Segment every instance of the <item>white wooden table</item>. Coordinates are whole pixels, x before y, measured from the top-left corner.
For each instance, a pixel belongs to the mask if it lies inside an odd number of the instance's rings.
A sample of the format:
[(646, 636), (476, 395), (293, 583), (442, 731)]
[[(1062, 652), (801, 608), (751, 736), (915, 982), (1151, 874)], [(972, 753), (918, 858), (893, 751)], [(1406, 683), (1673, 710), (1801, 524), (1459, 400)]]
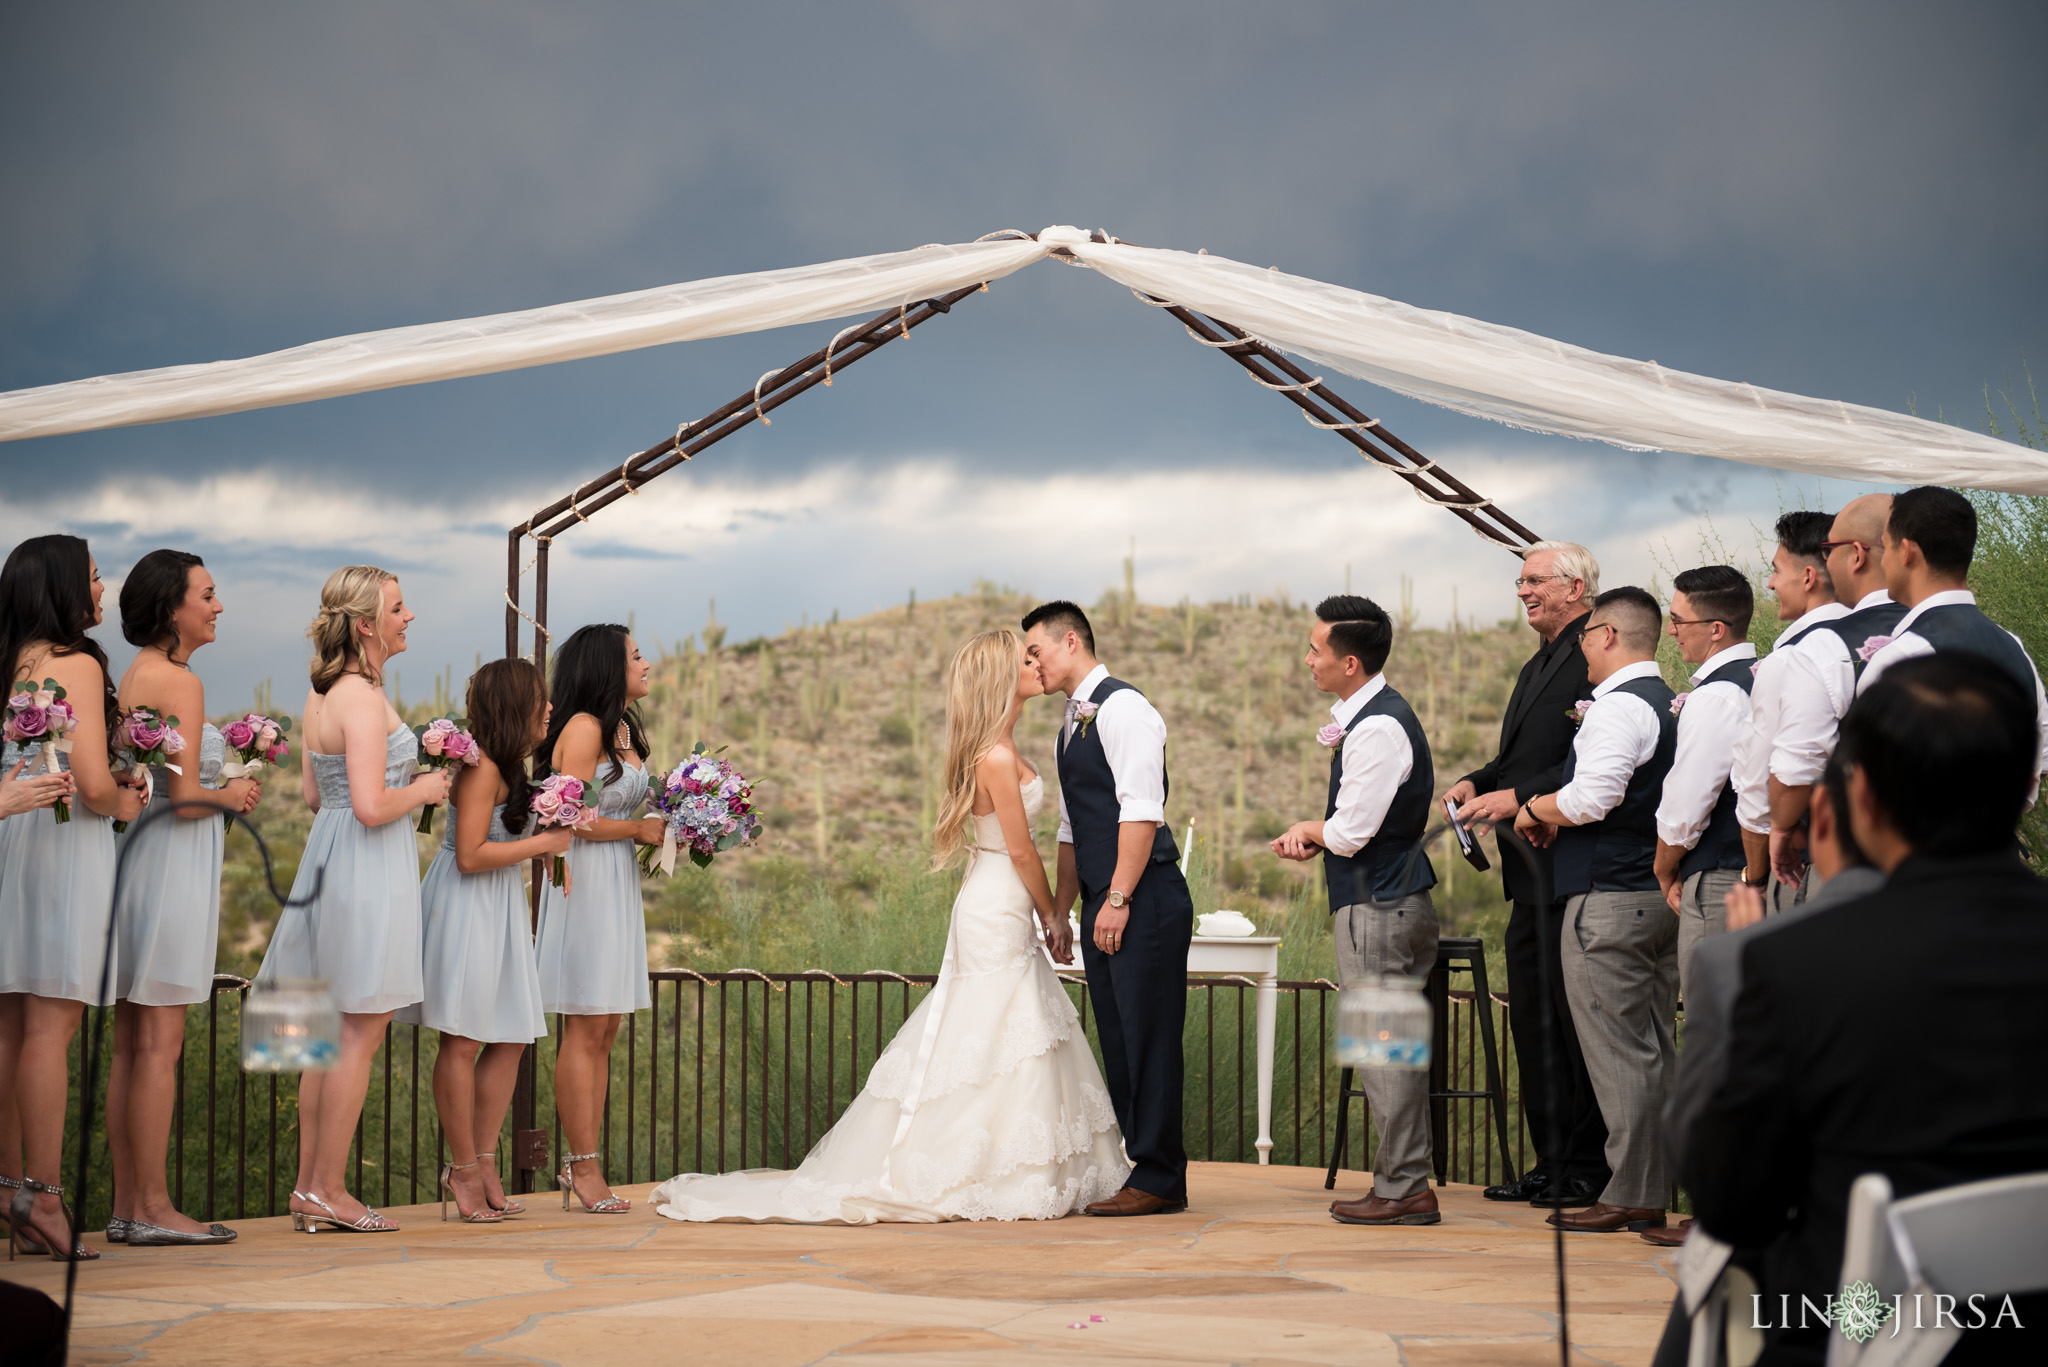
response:
[(1272, 1147), (1271, 1124), (1278, 984), (1279, 937), (1193, 937), (1188, 958), (1189, 974), (1231, 974), (1255, 979), (1256, 1016), (1258, 1135), (1256, 1142), (1259, 1164), (1269, 1164)]

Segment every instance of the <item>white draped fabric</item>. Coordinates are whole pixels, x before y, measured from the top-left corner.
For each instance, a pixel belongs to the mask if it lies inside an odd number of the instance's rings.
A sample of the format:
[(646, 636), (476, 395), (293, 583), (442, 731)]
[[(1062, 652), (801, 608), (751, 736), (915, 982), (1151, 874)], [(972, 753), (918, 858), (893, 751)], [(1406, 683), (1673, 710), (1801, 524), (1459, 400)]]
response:
[(353, 335), (250, 358), (108, 376), (0, 394), (0, 441), (205, 416), (836, 318), (909, 303), (1018, 270), (1057, 248), (1121, 285), (1207, 313), (1313, 363), (1452, 410), (1539, 432), (1597, 440), (1630, 449), (1686, 452), (1806, 473), (1877, 482), (1953, 484), (2019, 493), (2048, 494), (2048, 453), (1900, 413), (1725, 381), (1588, 350), (1534, 334), (1214, 256), (1091, 241), (1081, 230), (1055, 226), (1030, 239), (929, 247), (783, 270), (723, 277), (533, 310)]

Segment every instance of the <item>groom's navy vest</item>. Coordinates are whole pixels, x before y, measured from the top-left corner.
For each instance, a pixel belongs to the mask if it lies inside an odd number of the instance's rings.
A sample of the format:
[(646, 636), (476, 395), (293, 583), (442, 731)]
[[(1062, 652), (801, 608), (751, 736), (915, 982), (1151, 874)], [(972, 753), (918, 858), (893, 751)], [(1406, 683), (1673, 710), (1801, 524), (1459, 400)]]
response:
[[(1114, 775), (1106, 756), (1097, 723), (1091, 722), (1084, 730), (1079, 724), (1057, 750), (1057, 768), (1068, 817), (1077, 874), (1085, 898), (1091, 900), (1107, 893), (1116, 869), (1120, 812)], [(1156, 830), (1149, 864), (1176, 864), (1180, 856), (1170, 833), (1162, 822)], [(1090, 699), (1100, 707), (1112, 694), (1133, 687), (1112, 677), (1099, 682)], [(1161, 768), (1166, 793), (1170, 795), (1170, 779)]]
[[(1348, 856), (1324, 850), (1323, 861), (1329, 904), (1333, 912), (1367, 898), (1382, 903), (1427, 890), (1437, 881), (1427, 856), (1418, 856), (1417, 846), (1425, 830), (1434, 789), (1433, 760), (1426, 736), (1407, 701), (1390, 686), (1383, 686), (1346, 726), (1345, 736), (1369, 717), (1390, 716), (1403, 730), (1412, 751), (1412, 772), (1399, 786), (1378, 829), (1365, 846)], [(1344, 746), (1342, 741), (1333, 749), (1325, 821), (1335, 816), (1343, 774)]]
[[(1696, 873), (1709, 870), (1742, 869), (1747, 865), (1737, 814), (1737, 797), (1731, 777), (1724, 785), (1697, 843), (1680, 860), (1680, 877), (1689, 878)], [(1719, 683), (1731, 684), (1750, 694), (1754, 678), (1755, 659), (1736, 659), (1725, 664), (1702, 680), (1698, 687)]]
[[(1635, 694), (1651, 707), (1659, 723), (1659, 739), (1651, 758), (1632, 773), (1620, 803), (1599, 821), (1559, 830), (1555, 843), (1555, 896), (1560, 899), (1591, 891), (1656, 892), (1660, 886), (1654, 873), (1655, 811), (1676, 750), (1676, 719), (1670, 710), (1675, 694), (1661, 678), (1639, 678), (1620, 685), (1611, 692)], [(1575, 775), (1578, 758), (1576, 740), (1563, 769), (1563, 782), (1568, 785)]]

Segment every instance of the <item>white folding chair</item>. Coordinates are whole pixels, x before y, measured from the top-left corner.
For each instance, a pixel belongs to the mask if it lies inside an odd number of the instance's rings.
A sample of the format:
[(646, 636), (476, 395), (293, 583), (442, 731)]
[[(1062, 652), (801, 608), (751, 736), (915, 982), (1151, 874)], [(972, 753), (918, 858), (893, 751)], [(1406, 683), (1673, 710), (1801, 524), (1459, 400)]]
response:
[[(1985, 1315), (1995, 1320), (2004, 1295), (2048, 1289), (2048, 1173), (2036, 1173), (1952, 1186), (1894, 1202), (1888, 1179), (1876, 1172), (1859, 1177), (1851, 1189), (1838, 1305), (1852, 1299), (1870, 1307), (1869, 1315), (1852, 1335), (1839, 1316), (1829, 1333), (1828, 1367), (1934, 1367), (1946, 1357), (1971, 1315), (1968, 1297), (1982, 1295)], [(1937, 1295), (1952, 1306), (1949, 1316), (1937, 1315)]]

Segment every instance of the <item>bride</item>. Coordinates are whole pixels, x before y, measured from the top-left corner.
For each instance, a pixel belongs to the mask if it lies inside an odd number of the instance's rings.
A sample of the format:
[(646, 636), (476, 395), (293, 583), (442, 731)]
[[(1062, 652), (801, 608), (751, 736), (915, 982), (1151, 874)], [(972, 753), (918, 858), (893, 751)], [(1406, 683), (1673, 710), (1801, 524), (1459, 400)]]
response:
[(1016, 634), (1008, 629), (984, 632), (964, 643), (952, 662), (944, 798), (934, 836), (935, 862), (942, 866), (965, 852), (968, 870), (954, 906), (939, 980), (874, 1065), (864, 1089), (796, 1170), (680, 1175), (654, 1190), (658, 1213), (677, 1220), (848, 1223), (1055, 1219), (1115, 1194), (1130, 1172), (1103, 1079), (1066, 992), (1039, 946), (1033, 911), (1055, 959), (1072, 963), (1071, 931), (1058, 911), (1029, 831), (1043, 804), (1044, 781), (1019, 755), (1011, 733), (1025, 701), (1044, 692)]

